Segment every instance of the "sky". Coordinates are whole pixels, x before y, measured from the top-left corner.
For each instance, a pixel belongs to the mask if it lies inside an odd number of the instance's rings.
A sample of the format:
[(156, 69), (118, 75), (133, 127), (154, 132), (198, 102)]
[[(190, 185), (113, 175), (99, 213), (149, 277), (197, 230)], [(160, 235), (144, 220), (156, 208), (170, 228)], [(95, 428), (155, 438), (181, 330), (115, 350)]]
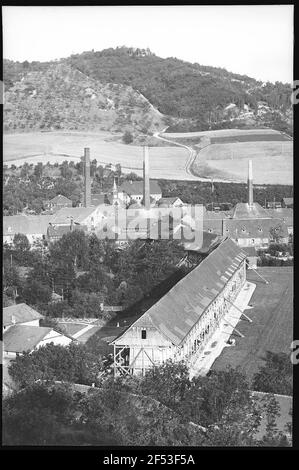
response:
[(175, 57), (189, 62), (218, 67), (223, 67), (232, 72), (244, 74), (262, 81), (276, 81), (289, 82), (293, 80), (293, 5), (215, 6), (170, 6), (95, 6), (35, 7), (31, 6), (19, 7), (8, 6), (2, 7), (3, 23), (3, 56), (8, 59), (22, 61), (44, 61), (57, 59), (92, 49), (96, 51), (111, 47), (123, 46), (145, 48), (149, 47), (159, 58)]

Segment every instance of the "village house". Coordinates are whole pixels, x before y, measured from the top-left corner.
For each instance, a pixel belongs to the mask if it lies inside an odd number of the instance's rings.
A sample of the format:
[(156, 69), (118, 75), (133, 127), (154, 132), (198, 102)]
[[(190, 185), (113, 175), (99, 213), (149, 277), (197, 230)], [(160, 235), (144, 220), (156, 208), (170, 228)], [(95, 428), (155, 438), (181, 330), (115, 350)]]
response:
[(73, 207), (63, 208), (56, 212), (52, 217), (51, 222), (52, 226), (61, 226), (70, 227), (71, 223), (77, 226), (86, 227), (88, 232), (94, 231), (96, 227), (101, 227), (105, 218), (103, 206), (90, 206), (88, 207)]
[[(140, 204), (143, 199), (144, 193), (144, 185), (143, 181), (124, 181), (118, 188), (118, 196), (126, 205), (133, 201), (136, 202), (140, 202)], [(162, 191), (156, 180), (150, 180), (150, 195), (156, 202), (160, 200), (162, 196)]]
[(160, 207), (167, 207), (165, 208), (172, 207), (180, 207), (184, 206), (184, 204), (182, 200), (178, 197), (163, 197), (158, 200), (157, 205)]
[[(212, 233), (217, 233), (225, 237), (229, 236), (241, 247), (254, 247), (262, 249), (268, 248), (270, 244), (278, 239), (282, 243), (288, 243), (290, 234), (292, 230), (292, 222), (290, 214), (283, 216), (282, 211), (291, 209), (265, 209), (259, 204), (253, 201), (252, 163), (249, 159), (248, 186), (248, 202), (236, 204), (232, 211), (228, 212), (216, 212), (204, 211), (203, 218), (203, 230)], [(290, 224), (290, 229), (286, 223)]]
[(45, 317), (37, 311), (30, 307), (24, 303), (18, 304), (3, 308), (3, 331), (7, 331), (11, 326), (18, 325), (35, 326), (39, 326), (40, 320)]
[(72, 342), (71, 338), (63, 334), (56, 331), (50, 327), (44, 327), (25, 325), (18, 324), (10, 327), (3, 335), (4, 351), (4, 358), (12, 359), (25, 352), (31, 352), (47, 344), (51, 343), (58, 345), (66, 346)]
[(84, 226), (81, 225), (73, 224), (71, 220), (69, 225), (57, 225), (50, 223), (47, 230), (47, 234), (46, 238), (49, 243), (52, 243), (62, 238), (62, 236), (71, 232), (75, 230), (79, 230), (85, 232), (87, 232), (87, 226), (83, 225)]
[(50, 220), (51, 222), (52, 216), (50, 215), (35, 215), (29, 216), (22, 214), (23, 215), (5, 216), (3, 218), (3, 243), (12, 244), (15, 235), (20, 233), (26, 235), (30, 244), (34, 244), (34, 241), (42, 240), (46, 238), (47, 230)]
[(65, 207), (72, 207), (72, 201), (68, 198), (64, 196), (59, 194), (52, 199), (50, 200), (44, 201), (44, 208), (47, 210), (57, 211), (58, 210)]
[(114, 371), (116, 375), (144, 373), (155, 365), (159, 365), (169, 358), (178, 362), (184, 359), (190, 367), (216, 330), (224, 316), (230, 308), (246, 281), (246, 255), (231, 239), (226, 239), (215, 248), (203, 261), (181, 280), (163, 297), (116, 338), (112, 342), (114, 349)]

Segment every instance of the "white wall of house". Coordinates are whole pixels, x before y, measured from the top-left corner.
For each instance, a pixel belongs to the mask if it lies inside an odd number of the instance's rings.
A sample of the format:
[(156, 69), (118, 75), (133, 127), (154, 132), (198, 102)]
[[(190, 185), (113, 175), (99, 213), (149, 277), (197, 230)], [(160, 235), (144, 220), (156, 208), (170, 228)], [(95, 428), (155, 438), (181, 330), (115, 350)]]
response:
[[(126, 348), (119, 359), (121, 365), (130, 367), (134, 369), (134, 373), (142, 372), (143, 369), (148, 369), (153, 367), (153, 363), (159, 364), (173, 356), (175, 349), (170, 341), (165, 338), (155, 327), (142, 327), (133, 325), (115, 344), (116, 346), (116, 352), (126, 346)], [(146, 338), (142, 338), (145, 333)]]
[(61, 334), (53, 330), (51, 330), (43, 339), (43, 340), (38, 343), (36, 347), (36, 349), (40, 348), (40, 347), (50, 343), (54, 343), (55, 345), (59, 345), (66, 346), (72, 342), (72, 340), (68, 337)]
[(252, 247), (250, 246), (259, 247), (268, 247), (270, 242), (270, 241), (269, 237), (259, 238), (250, 237), (246, 238), (245, 237), (243, 238), (236, 238), (235, 240), (237, 244), (241, 247)]
[(40, 320), (38, 319), (36, 319), (31, 321), (19, 323), (17, 323), (21, 325), (32, 326), (39, 326), (39, 324)]

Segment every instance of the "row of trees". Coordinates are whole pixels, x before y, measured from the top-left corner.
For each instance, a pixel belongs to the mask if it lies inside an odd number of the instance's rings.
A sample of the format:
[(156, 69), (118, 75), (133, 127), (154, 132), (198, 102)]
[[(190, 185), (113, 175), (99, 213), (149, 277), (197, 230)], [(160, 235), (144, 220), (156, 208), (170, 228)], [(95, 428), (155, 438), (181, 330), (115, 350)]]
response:
[[(280, 412), (274, 396), (270, 395), (263, 400), (255, 398), (248, 390), (249, 385), (244, 376), (239, 370), (228, 369), (220, 372), (212, 372), (208, 377), (199, 377), (190, 381), (187, 368), (183, 363), (175, 364), (170, 361), (149, 371), (144, 377), (132, 376), (115, 380), (106, 378), (98, 388), (87, 394), (76, 393), (73, 387), (66, 384), (54, 385), (55, 377), (70, 376), (66, 363), (62, 373), (52, 375), (53, 367), (48, 370), (46, 364), (41, 375), (42, 383), (33, 382), (20, 392), (5, 399), (3, 406), (3, 419), (4, 441), (5, 445), (48, 445), (76, 443), (78, 445), (88, 444), (100, 445), (113, 443), (118, 445), (225, 446), (290, 446), (291, 423), (283, 432), (278, 430), (277, 422)], [(258, 440), (257, 435), (263, 417), (265, 424), (264, 436)], [(78, 371), (82, 362), (80, 355), (73, 354), (72, 360), (78, 360)], [(25, 374), (30, 369), (30, 364), (26, 363)], [(35, 356), (30, 362), (37, 364)], [(54, 361), (59, 356), (52, 354)], [(48, 345), (44, 350), (51, 351)]]
[[(214, 182), (213, 185), (209, 182), (204, 182), (164, 180), (159, 180), (159, 184), (162, 190), (163, 197), (178, 196), (186, 203), (191, 204), (203, 204), (207, 205), (213, 202), (215, 205), (221, 203), (229, 203), (234, 205), (240, 202), (248, 202), (248, 190), (246, 184), (230, 183), (222, 183)], [(284, 197), (293, 197), (293, 187), (286, 185), (264, 185), (254, 187), (254, 200), (264, 207), (266, 201), (279, 201)]]
[[(14, 247), (4, 245), (4, 283), (3, 288), (6, 295), (14, 298), (16, 289), (20, 300), (39, 308), (50, 316), (92, 317), (105, 315), (101, 312), (101, 304), (130, 306), (150, 293), (153, 288), (178, 271), (177, 263), (183, 256), (183, 249), (177, 241), (167, 240), (159, 240), (149, 241), (137, 240), (131, 241), (123, 250), (118, 250), (114, 240), (99, 240), (95, 234), (87, 235), (81, 231), (74, 231), (66, 234), (58, 241), (45, 248), (42, 243), (36, 245), (34, 250), (29, 249), (30, 245), (25, 235), (17, 234), (14, 239)], [(64, 301), (54, 305), (49, 304), (53, 290), (63, 296)], [(25, 278), (21, 279), (19, 272), (20, 266), (29, 268)]]

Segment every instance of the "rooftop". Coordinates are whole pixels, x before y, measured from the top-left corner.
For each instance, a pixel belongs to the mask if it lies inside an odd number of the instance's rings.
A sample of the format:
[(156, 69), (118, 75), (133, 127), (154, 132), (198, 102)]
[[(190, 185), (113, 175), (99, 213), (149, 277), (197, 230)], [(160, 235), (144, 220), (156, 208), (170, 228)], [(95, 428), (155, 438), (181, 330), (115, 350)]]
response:
[(52, 331), (52, 328), (48, 327), (29, 326), (21, 325), (15, 325), (5, 332), (3, 336), (4, 347), (4, 351), (11, 352), (21, 353), (25, 351), (32, 351), (38, 344), (41, 341)]
[[(182, 342), (191, 329), (197, 322), (209, 305), (224, 288), (228, 280), (246, 257), (245, 253), (230, 239), (226, 239), (219, 245), (195, 268), (182, 279), (164, 296), (138, 319), (132, 325), (141, 327), (152, 326), (159, 330), (167, 339), (177, 346)], [(119, 337), (113, 340), (118, 342), (125, 333), (124, 331)]]
[(182, 200), (178, 197), (162, 197), (158, 202), (159, 207), (161, 204), (172, 205), (175, 201), (180, 200), (180, 201)]
[(92, 206), (90, 207), (70, 207), (62, 208), (53, 215), (51, 221), (54, 224), (70, 224), (70, 218), (73, 217), (74, 222), (80, 224), (96, 210), (96, 207)]
[(71, 200), (63, 195), (60, 195), (60, 194), (56, 196), (52, 199), (48, 201), (51, 203), (56, 204), (72, 204), (72, 200)]
[(230, 219), (226, 220), (225, 225), (225, 234), (234, 238), (268, 238), (271, 230), (277, 227), (281, 227), (281, 231), (280, 235), (284, 237), (288, 237), (288, 232), (287, 227), (281, 219), (267, 218), (265, 219)]
[(262, 218), (264, 219), (269, 218), (269, 214), (267, 212), (261, 205), (257, 203), (253, 203), (251, 207), (248, 203), (237, 203), (233, 210), (233, 216), (232, 214), (233, 219), (246, 219), (251, 218), (253, 219)]
[(21, 233), (27, 235), (42, 234), (46, 234), (49, 223), (52, 219), (53, 215), (35, 215), (29, 216), (20, 214), (22, 215), (6, 216), (3, 217), (3, 235), (13, 235), (17, 233)]
[(3, 308), (3, 325), (6, 326), (12, 325), (15, 323), (21, 323), (28, 322), (39, 319), (44, 317), (38, 312), (24, 303), (19, 303), (21, 304), (14, 305), (7, 307)]

